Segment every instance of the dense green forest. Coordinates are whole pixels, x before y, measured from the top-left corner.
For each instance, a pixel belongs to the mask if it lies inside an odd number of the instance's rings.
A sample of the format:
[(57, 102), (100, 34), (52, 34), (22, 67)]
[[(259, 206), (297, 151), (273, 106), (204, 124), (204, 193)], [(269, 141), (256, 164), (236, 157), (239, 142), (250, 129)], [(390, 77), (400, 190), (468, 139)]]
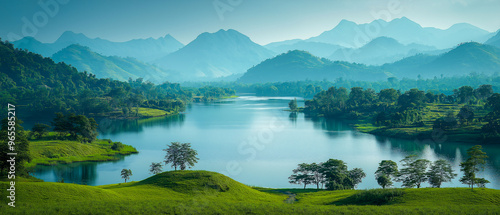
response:
[(347, 89), (354, 87), (361, 87), (366, 89), (370, 88), (376, 91), (389, 88), (393, 88), (402, 91), (406, 91), (415, 88), (425, 91), (436, 93), (443, 93), (447, 95), (453, 94), (453, 90), (463, 86), (467, 86), (478, 87), (485, 84), (491, 85), (494, 92), (500, 92), (500, 75), (489, 75), (473, 73), (466, 76), (444, 77), (437, 77), (430, 79), (411, 79), (407, 78), (399, 79), (395, 77), (391, 77), (384, 81), (375, 81), (371, 82), (365, 81), (355, 81), (339, 78), (333, 82), (325, 80), (321, 81), (312, 81), (312, 80), (288, 82), (281, 82), (259, 83), (249, 84), (237, 82), (209, 82), (199, 83), (189, 82), (183, 83), (183, 86), (198, 87), (209, 85), (234, 89), (239, 93), (254, 93), (258, 96), (301, 96), (305, 98), (311, 98), (318, 93), (331, 87), (343, 87)]
[(15, 104), (18, 111), (23, 112), (24, 117), (35, 114), (49, 115), (58, 112), (68, 112), (93, 116), (122, 117), (137, 117), (138, 107), (151, 108), (164, 110), (170, 113), (177, 113), (185, 110), (185, 105), (195, 98), (200, 101), (205, 101), (234, 95), (236, 91), (229, 89), (222, 89), (214, 87), (205, 87), (197, 89), (183, 89), (179, 84), (166, 82), (159, 85), (155, 85), (140, 78), (123, 82), (110, 79), (97, 79), (94, 74), (82, 72), (64, 63), (56, 63), (51, 59), (27, 51), (14, 48), (12, 44), (5, 42), (0, 42), (0, 102), (4, 107), (8, 103)]
[[(425, 92), (416, 88), (404, 92), (391, 88), (380, 90), (378, 93), (372, 89), (364, 89), (360, 87), (354, 87), (349, 91), (343, 87), (332, 87), (315, 95), (313, 99), (305, 101), (304, 113), (351, 120), (357, 123), (361, 130), (384, 134), (388, 134), (387, 130), (393, 129), (392, 136), (396, 136), (403, 132), (413, 138), (417, 137), (424, 138), (438, 131), (459, 134), (470, 134), (474, 141), (498, 140), (500, 132), (500, 94), (494, 93), (492, 85), (482, 85), (477, 88), (466, 86), (453, 90), (453, 94), (449, 95), (442, 93)], [(467, 139), (461, 135), (462, 140)]]

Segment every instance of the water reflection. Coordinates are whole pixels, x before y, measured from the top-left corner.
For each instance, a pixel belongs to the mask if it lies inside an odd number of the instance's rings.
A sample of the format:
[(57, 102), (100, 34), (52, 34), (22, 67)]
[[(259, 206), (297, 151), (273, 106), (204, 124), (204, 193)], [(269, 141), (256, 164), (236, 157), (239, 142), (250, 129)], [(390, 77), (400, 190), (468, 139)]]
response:
[(87, 162), (83, 163), (75, 163), (62, 165), (50, 166), (38, 166), (33, 176), (37, 177), (42, 178), (48, 181), (55, 181), (59, 182), (63, 180), (65, 184), (66, 183), (87, 184), (95, 184), (97, 176), (97, 162)]
[(146, 128), (159, 126), (167, 129), (174, 126), (182, 126), (185, 118), (185, 114), (180, 114), (178, 115), (140, 119), (136, 119), (132, 120), (126, 119), (108, 119), (106, 118), (97, 120), (99, 125), (99, 134), (116, 134), (124, 132), (131, 132), (138, 133), (142, 132)]

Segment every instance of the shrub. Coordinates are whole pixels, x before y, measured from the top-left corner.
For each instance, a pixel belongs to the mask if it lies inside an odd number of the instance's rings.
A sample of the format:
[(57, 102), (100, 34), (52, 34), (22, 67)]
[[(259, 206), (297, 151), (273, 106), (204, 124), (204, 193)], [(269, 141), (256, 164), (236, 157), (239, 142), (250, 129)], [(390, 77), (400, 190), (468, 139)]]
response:
[(112, 150), (119, 151), (124, 148), (124, 145), (120, 142), (114, 142), (112, 146), (111, 147)]

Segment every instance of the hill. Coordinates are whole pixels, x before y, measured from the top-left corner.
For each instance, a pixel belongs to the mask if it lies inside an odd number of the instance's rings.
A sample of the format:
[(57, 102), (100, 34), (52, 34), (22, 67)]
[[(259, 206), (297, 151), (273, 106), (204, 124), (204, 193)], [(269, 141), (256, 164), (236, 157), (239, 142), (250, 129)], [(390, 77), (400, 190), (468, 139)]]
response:
[[(327, 191), (288, 189), (289, 190), (259, 189), (264, 192), (246, 186), (218, 173), (203, 171), (172, 171), (159, 174), (139, 182), (133, 182), (100, 186), (96, 187), (72, 184), (39, 182), (16, 182), (16, 207), (12, 208), (4, 204), (0, 204), (0, 210), (10, 214), (149, 214), (339, 214), (364, 214), (371, 213), (380, 214), (401, 213), (448, 214), (466, 213), (470, 214), (487, 213), (492, 214), (499, 213), (500, 191), (489, 189), (446, 188), (398, 189), (377, 189), (365, 191), (355, 190), (333, 191)], [(295, 194), (298, 201), (284, 201), (289, 197), (281, 193)], [(8, 187), (7, 182), (0, 182), (1, 187)]]
[(496, 35), (486, 41), (485, 44), (495, 46), (499, 48), (500, 48), (500, 31), (498, 31)]
[(13, 43), (16, 48), (26, 49), (32, 52), (40, 54), (46, 57), (50, 57), (57, 52), (73, 44), (78, 44), (89, 47), (92, 50), (102, 55), (108, 56), (131, 57), (148, 62), (161, 57), (178, 50), (185, 46), (170, 35), (163, 36), (157, 39), (150, 38), (146, 39), (136, 39), (124, 42), (114, 42), (99, 38), (92, 39), (80, 33), (76, 33), (69, 31), (65, 31), (54, 43), (42, 43), (30, 37), (26, 37)]
[(285, 53), (289, 51), (298, 50), (306, 51), (316, 56), (326, 58), (333, 54), (337, 49), (343, 48), (342, 46), (325, 43), (317, 42), (310, 42), (299, 40), (291, 40), (293, 41), (288, 41), (272, 43), (265, 46), (267, 48), (277, 53)]
[(156, 83), (164, 82), (168, 76), (166, 72), (156, 67), (139, 61), (133, 58), (123, 58), (115, 56), (107, 57), (94, 52), (88, 47), (74, 44), (69, 46), (54, 54), (51, 58), (56, 62), (64, 62), (75, 67), (80, 71), (86, 71), (90, 73), (95, 74), (97, 78), (111, 78), (115, 80), (126, 81), (130, 78), (134, 79), (141, 78)]
[(253, 42), (246, 36), (234, 30), (231, 29), (227, 30), (220, 30), (214, 33), (204, 33), (200, 35), (193, 41), (181, 49), (154, 62), (163, 68), (176, 71), (180, 80), (194, 80), (201, 79), (208, 80), (221, 77), (244, 73), (249, 68), (274, 55), (273, 52)]
[(249, 69), (238, 81), (245, 83), (285, 82), (286, 81), (315, 80), (322, 80), (326, 79), (332, 81), (339, 78), (358, 80), (379, 80), (386, 79), (387, 75), (383, 73), (375, 67), (368, 67), (364, 65), (344, 62), (333, 62), (324, 58), (319, 58), (307, 52), (296, 50), (279, 55), (275, 58), (269, 59)]
[(436, 49), (435, 47), (427, 46), (413, 43), (408, 45), (404, 45), (400, 43), (396, 40), (392, 38), (386, 37), (379, 37), (374, 39), (370, 42), (362, 47), (357, 49), (351, 48), (345, 48), (337, 50), (333, 54), (328, 57), (328, 59), (333, 60), (353, 62), (365, 64), (370, 65), (381, 65), (385, 63), (391, 63), (416, 54), (419, 53), (432, 51)]
[(384, 20), (375, 20), (371, 23), (359, 24), (346, 20), (342, 20), (336, 27), (317, 36), (311, 38), (305, 41), (328, 43), (339, 45), (350, 48), (358, 48), (366, 44), (375, 38), (383, 36), (393, 38), (404, 44), (409, 44), (413, 43), (436, 47), (439, 49), (444, 49), (452, 47), (459, 43), (473, 41), (482, 43), (493, 35), (489, 32), (469, 24), (464, 23), (456, 24), (445, 30), (435, 28), (423, 27), (407, 18), (403, 17), (388, 22)]
[(435, 57), (425, 57), (421, 55), (414, 56), (392, 64), (383, 65), (381, 68), (392, 73), (397, 77), (401, 77), (416, 78), (419, 74), (423, 78), (432, 78), (436, 76), (460, 76), (467, 75), (473, 72), (478, 73), (482, 73), (490, 75), (500, 71), (500, 49), (492, 46), (472, 42), (470, 43), (463, 43), (450, 51)]

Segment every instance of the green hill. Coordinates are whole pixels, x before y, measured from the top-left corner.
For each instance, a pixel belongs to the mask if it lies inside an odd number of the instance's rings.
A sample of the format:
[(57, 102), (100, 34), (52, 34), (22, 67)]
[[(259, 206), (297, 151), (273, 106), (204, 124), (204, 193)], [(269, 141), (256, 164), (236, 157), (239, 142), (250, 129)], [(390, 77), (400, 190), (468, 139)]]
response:
[(333, 62), (327, 59), (317, 57), (305, 51), (294, 50), (277, 56), (277, 57), (264, 61), (258, 65), (251, 68), (239, 79), (240, 82), (247, 83), (283, 82), (288, 81), (315, 80), (322, 80), (326, 79), (332, 81), (338, 78), (367, 81), (382, 80), (386, 79), (387, 75), (375, 67), (371, 67), (363, 65), (337, 61)]
[(92, 51), (90, 48), (73, 44), (52, 55), (52, 59), (57, 62), (64, 62), (73, 66), (80, 71), (86, 71), (90, 73), (95, 74), (97, 78), (110, 78), (122, 81), (126, 81), (130, 78), (134, 79), (141, 78), (156, 83), (160, 83), (165, 80), (168, 76), (166, 72), (152, 65), (147, 64), (130, 57), (124, 58), (113, 56), (107, 57)]
[[(171, 171), (156, 175), (142, 181), (93, 187), (84, 185), (40, 182), (22, 182), (16, 183), (16, 208), (7, 207), (7, 199), (3, 198), (0, 211), (10, 214), (339, 214), (455, 214), (459, 213), (474, 214), (493, 214), (500, 213), (500, 191), (489, 189), (445, 188), (405, 189), (377, 189), (365, 191), (359, 190), (331, 191), (302, 192), (302, 189), (275, 190), (271, 189), (263, 189), (265, 192), (244, 185), (218, 173), (203, 171)], [(295, 193), (297, 201), (285, 201), (288, 197), (285, 193)], [(7, 189), (7, 182), (0, 182), (0, 186), (3, 190)], [(387, 199), (380, 204), (376, 204), (381, 199)]]

